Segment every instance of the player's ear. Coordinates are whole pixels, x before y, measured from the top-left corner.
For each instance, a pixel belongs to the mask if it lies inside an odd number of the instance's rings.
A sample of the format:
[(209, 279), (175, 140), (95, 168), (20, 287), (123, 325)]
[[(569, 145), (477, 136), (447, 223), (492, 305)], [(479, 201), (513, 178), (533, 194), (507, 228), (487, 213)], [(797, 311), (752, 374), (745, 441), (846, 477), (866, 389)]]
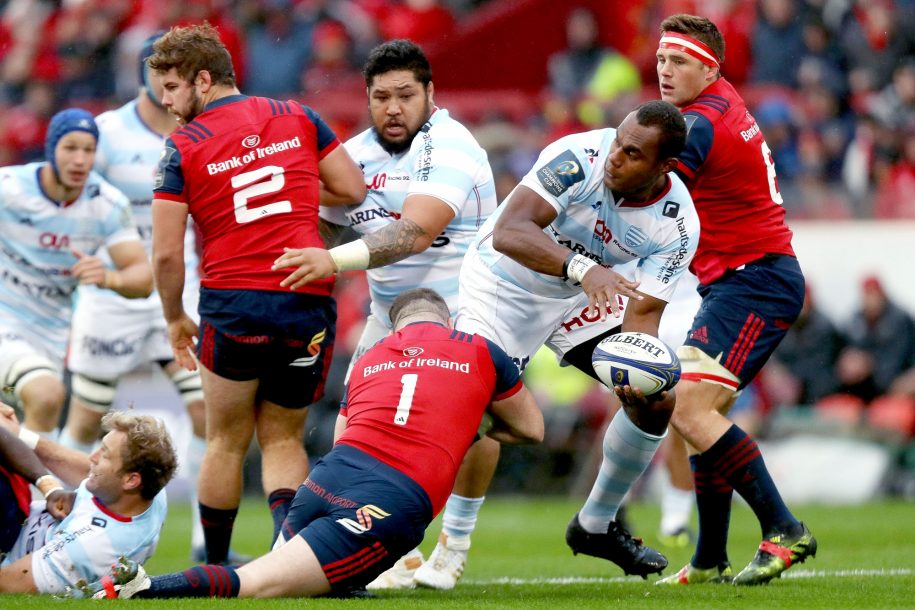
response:
[(431, 80), (427, 86), (427, 95), (429, 100), (434, 104), (434, 86)]
[(661, 170), (665, 173), (673, 172), (676, 168), (678, 163), (678, 158), (674, 157), (670, 157), (663, 161), (661, 165)]
[(142, 477), (139, 472), (129, 472), (124, 475), (122, 479), (123, 490), (126, 492), (139, 491), (142, 485)]
[(200, 70), (195, 77), (194, 82), (194, 86), (202, 86), (202, 92), (206, 92), (212, 84), (212, 79), (211, 75), (208, 70)]

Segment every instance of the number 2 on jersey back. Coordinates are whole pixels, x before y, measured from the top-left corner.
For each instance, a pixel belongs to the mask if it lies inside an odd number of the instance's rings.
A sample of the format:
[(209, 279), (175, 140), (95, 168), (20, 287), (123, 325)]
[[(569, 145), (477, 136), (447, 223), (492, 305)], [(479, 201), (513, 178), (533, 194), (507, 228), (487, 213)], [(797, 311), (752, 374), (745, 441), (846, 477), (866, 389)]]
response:
[[(236, 220), (240, 225), (271, 215), (292, 212), (292, 206), (289, 200), (273, 202), (251, 208), (247, 205), (250, 200), (260, 196), (278, 192), (285, 186), (284, 168), (277, 166), (270, 165), (233, 176), (230, 181), (233, 188), (238, 189), (233, 196)], [(263, 181), (266, 176), (269, 176), (269, 180)]]
[(418, 379), (418, 374), (414, 373), (403, 374), (401, 378), (402, 387), (399, 401), (394, 418), (394, 423), (401, 426), (406, 425), (409, 414), (411, 408)]

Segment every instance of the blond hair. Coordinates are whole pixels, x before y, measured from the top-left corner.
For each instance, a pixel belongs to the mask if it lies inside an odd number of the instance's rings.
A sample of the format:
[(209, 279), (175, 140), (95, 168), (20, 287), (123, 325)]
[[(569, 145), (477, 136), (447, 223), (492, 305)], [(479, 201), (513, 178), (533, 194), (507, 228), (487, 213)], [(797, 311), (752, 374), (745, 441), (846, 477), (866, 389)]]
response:
[(122, 457), (122, 469), (123, 473), (136, 472), (140, 474), (142, 482), (140, 492), (143, 498), (149, 500), (155, 497), (172, 478), (177, 468), (177, 459), (170, 436), (163, 422), (149, 415), (139, 415), (122, 411), (113, 411), (106, 414), (101, 421), (104, 431), (118, 431), (127, 435)]

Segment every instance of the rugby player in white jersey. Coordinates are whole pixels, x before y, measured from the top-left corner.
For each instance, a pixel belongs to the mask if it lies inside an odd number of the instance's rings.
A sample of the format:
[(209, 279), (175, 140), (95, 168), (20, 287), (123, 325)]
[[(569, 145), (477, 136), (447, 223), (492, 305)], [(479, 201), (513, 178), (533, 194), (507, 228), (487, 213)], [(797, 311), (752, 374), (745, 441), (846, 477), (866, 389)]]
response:
[[(590, 363), (592, 350), (602, 338), (621, 331), (641, 331), (657, 337), (661, 315), (696, 251), (700, 224), (689, 192), (672, 170), (685, 141), (686, 126), (675, 106), (655, 100), (638, 106), (618, 127), (570, 135), (551, 144), (542, 152), (536, 164), (484, 226), (462, 265), (457, 329), (482, 335), (503, 348), (522, 368), (542, 345), (547, 344), (563, 362), (597, 378)], [(674, 402), (673, 391), (646, 400), (639, 391), (615, 390), (625, 406), (613, 417), (604, 437), (602, 466), (587, 501), (567, 527), (566, 540), (574, 552), (605, 558), (619, 565), (626, 573), (644, 576), (665, 569), (668, 560), (633, 537), (616, 521), (616, 510), (629, 488), (648, 465), (665, 434)], [(479, 502), (471, 504), (464, 486), (485, 487), (494, 470), (498, 447), (481, 440), (468, 453), (453, 493), (464, 501), (446, 504), (437, 565), (421, 568), (414, 577), (418, 585), (450, 590), (463, 572)], [(610, 267), (638, 258), (636, 281), (625, 279)], [(630, 297), (625, 308), (621, 297)]]
[[(140, 366), (153, 362), (161, 367), (178, 392), (190, 416), (192, 425), (185, 460), (195, 495), (197, 477), (206, 447), (202, 388), (199, 371), (188, 371), (176, 363), (168, 340), (159, 294), (155, 292), (147, 298), (129, 300), (90, 286), (78, 290), (72, 325), (71, 342), (67, 365), (71, 373), (72, 391), (67, 420), (59, 440), (65, 446), (90, 454), (100, 435), (102, 417), (111, 409), (120, 378)], [(140, 51), (138, 60), (139, 92), (136, 98), (117, 109), (103, 113), (96, 119), (101, 135), (95, 165), (97, 172), (128, 196), (147, 254), (151, 256), (151, 208), (153, 181), (165, 140), (177, 125), (175, 118), (160, 103), (163, 88), (150, 74), (145, 62), (161, 32), (147, 38)], [(185, 237), (185, 310), (196, 317), (199, 283), (195, 230), (189, 223)], [(195, 560), (204, 561), (204, 542), (195, 497), (191, 499), (192, 513), (192, 554)], [(233, 554), (233, 562), (243, 559)]]
[[(432, 288), (445, 299), (453, 316), (458, 310), (458, 278), (462, 260), (479, 228), (497, 206), (493, 175), (486, 154), (468, 130), (445, 110), (435, 106), (431, 67), (421, 48), (408, 40), (394, 40), (379, 45), (369, 55), (364, 70), (372, 126), (345, 143), (348, 152), (363, 169), (368, 190), (367, 198), (359, 205), (321, 207), (321, 216), (328, 241), (334, 242), (345, 227), (351, 227), (363, 238), (326, 250), (314, 249), (290, 250), (277, 261), (277, 268), (298, 266), (283, 284), (296, 286), (340, 271), (366, 269), (371, 298), (371, 310), (350, 365), (392, 329), (388, 311), (397, 294), (416, 287)], [(422, 554), (416, 549), (368, 588), (411, 587), (413, 574), (422, 562)], [(322, 203), (334, 203), (329, 194), (322, 192)], [(343, 429), (344, 418), (337, 421), (337, 435)]]
[[(12, 407), (0, 403), (0, 508), (5, 518), (17, 512), (24, 513), (15, 524), (19, 532), (11, 546), (4, 545), (0, 576), (0, 593), (61, 593), (99, 579), (123, 556), (141, 563), (153, 555), (167, 512), (165, 486), (174, 474), (177, 462), (170, 438), (162, 422), (150, 416), (119, 412), (108, 414), (102, 421), (107, 433), (90, 457), (20, 428)], [(34, 483), (46, 498), (29, 503), (28, 483)], [(72, 486), (76, 491), (65, 491), (63, 485)]]
[[(445, 299), (453, 315), (457, 311), (458, 279), (461, 262), (479, 228), (496, 207), (495, 185), (486, 154), (465, 126), (452, 118), (446, 109), (435, 107), (431, 67), (421, 48), (407, 40), (390, 40), (372, 50), (363, 69), (365, 78), (372, 126), (344, 143), (349, 154), (362, 168), (369, 193), (361, 204), (321, 206), (321, 215), (326, 237), (333, 239), (349, 226), (364, 237), (328, 250), (312, 248), (287, 251), (277, 262), (276, 268), (297, 267), (282, 284), (293, 287), (342, 271), (366, 269), (371, 297), (371, 311), (352, 362), (392, 330), (388, 311), (394, 299), (403, 291), (418, 287), (433, 289)], [(334, 204), (332, 195), (322, 191), (322, 203)]]
[[(57, 427), (65, 395), (61, 374), (71, 320), (72, 294), (78, 285), (94, 285), (130, 298), (146, 298), (152, 291), (152, 273), (126, 197), (92, 170), (98, 141), (98, 130), (92, 114), (73, 107), (55, 114), (49, 124), (45, 146), (47, 161), (0, 168), (0, 383), (5, 401), (18, 404), (24, 413), (24, 425), (31, 431), (50, 433)], [(106, 248), (112, 264), (107, 266), (97, 252)]]

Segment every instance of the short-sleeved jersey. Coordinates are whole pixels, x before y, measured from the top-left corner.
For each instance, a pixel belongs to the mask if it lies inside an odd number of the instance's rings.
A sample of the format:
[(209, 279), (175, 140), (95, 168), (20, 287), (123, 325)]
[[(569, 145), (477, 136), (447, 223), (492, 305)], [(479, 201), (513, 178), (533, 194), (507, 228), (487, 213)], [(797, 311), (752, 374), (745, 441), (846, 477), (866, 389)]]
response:
[[(152, 224), (151, 205), (153, 193), (153, 183), (165, 139), (144, 123), (138, 113), (136, 100), (132, 100), (120, 108), (103, 113), (96, 118), (100, 134), (96, 154), (94, 170), (129, 198), (133, 215), (148, 256), (152, 254)], [(158, 293), (154, 292), (146, 299), (128, 299), (112, 291), (92, 286), (80, 286), (79, 295), (91, 293), (90, 307), (99, 299), (116, 301), (126, 309), (145, 312), (161, 308)], [(185, 256), (186, 278), (196, 284), (198, 263), (193, 226), (189, 223), (185, 237)], [(110, 260), (105, 249), (98, 253), (110, 266)]]
[(481, 225), (496, 208), (497, 202), (493, 175), (485, 152), (472, 135), (462, 124), (451, 118), (446, 109), (436, 109), (414, 138), (410, 150), (393, 156), (382, 148), (371, 128), (350, 139), (345, 145), (351, 157), (362, 167), (368, 190), (367, 197), (361, 204), (350, 206), (321, 207), (321, 217), (333, 223), (351, 227), (361, 234), (377, 231), (400, 218), (405, 198), (415, 194), (431, 196), (442, 201), (454, 211), (455, 217), (425, 251), (389, 265), (367, 271), (372, 312), (377, 318), (389, 324), (388, 311), (396, 296), (406, 290), (418, 287), (433, 289), (446, 299), (453, 316), (457, 309), (458, 277), (462, 260)]
[[(556, 242), (605, 266), (610, 266), (638, 259), (639, 291), (669, 302), (677, 281), (689, 264), (696, 250), (699, 234), (699, 221), (690, 195), (680, 178), (673, 173), (667, 174), (667, 186), (655, 201), (633, 202), (605, 187), (603, 180), (604, 166), (617, 130), (609, 128), (565, 136), (546, 147), (533, 167), (520, 184), (533, 190), (555, 209), (558, 217), (543, 231)], [(497, 209), (484, 225), (474, 246), (479, 250), (481, 260), (500, 278), (542, 296), (562, 298), (580, 294), (582, 289), (572, 281), (534, 271), (495, 250), (492, 244), (492, 232), (504, 208)]]
[(435, 515), (441, 510), (450, 492), (463, 457), (473, 441), (484, 411), (492, 401), (508, 398), (522, 388), (517, 367), (501, 349), (482, 337), (450, 329), (434, 323), (419, 323), (407, 326), (382, 340), (355, 363), (343, 412), (347, 417), (347, 427), (337, 442), (358, 448), (408, 476), (423, 488), (429, 496)]
[(109, 510), (87, 490), (84, 480), (78, 488), (73, 508), (69, 515), (57, 524), (44, 510), (45, 501), (33, 501), (29, 518), (3, 565), (7, 565), (31, 553), (33, 576), (40, 593), (60, 593), (81, 579), (92, 582), (107, 574), (119, 557), (123, 556), (142, 564), (152, 556), (167, 514), (167, 501), (164, 489), (157, 495), (148, 509), (139, 515), (130, 517), (117, 514)]
[[(287, 247), (323, 247), (324, 243), (318, 232), (319, 162), (339, 144), (339, 140), (314, 111), (296, 102), (232, 95), (214, 101), (190, 123), (177, 131), (166, 141), (155, 182), (155, 198), (185, 203), (202, 236), (204, 286), (217, 289), (288, 291), (278, 285), (288, 274), (288, 270), (271, 271), (271, 266)], [(334, 279), (328, 278), (305, 285), (298, 291), (329, 296)]]
[(24, 326), (40, 336), (47, 347), (55, 353), (64, 355), (71, 316), (71, 296), (78, 283), (70, 274), (70, 269), (77, 260), (71, 250), (75, 249), (87, 254), (97, 254), (99, 249), (139, 238), (128, 199), (95, 172), (91, 172), (81, 194), (72, 202), (64, 205), (49, 198), (40, 185), (39, 172), (43, 162), (0, 168), (0, 324)]
[(682, 108), (688, 131), (686, 147), (680, 157), (677, 171), (683, 175), (695, 202), (702, 226), (700, 245), (691, 268), (703, 284), (712, 283), (727, 271), (768, 254), (794, 254), (791, 244), (792, 233), (786, 224), (772, 155), (758, 124), (733, 86), (721, 78), (705, 89), (690, 105)]

